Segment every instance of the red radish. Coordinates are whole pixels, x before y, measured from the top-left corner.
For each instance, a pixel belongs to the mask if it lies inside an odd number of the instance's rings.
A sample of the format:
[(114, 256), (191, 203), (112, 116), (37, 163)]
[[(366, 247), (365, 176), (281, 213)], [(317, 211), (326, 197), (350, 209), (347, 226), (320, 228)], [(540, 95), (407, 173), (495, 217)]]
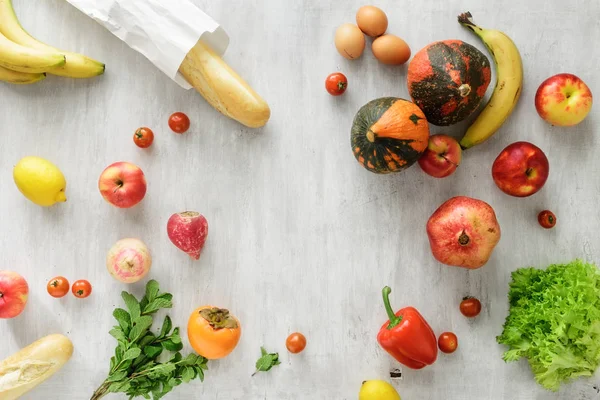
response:
[(144, 277), (150, 270), (152, 261), (150, 253), (146, 245), (141, 240), (133, 238), (128, 238), (117, 241), (109, 251), (107, 255), (106, 265), (109, 272), (114, 278), (124, 283), (133, 283), (138, 281)]
[(167, 228), (168, 237), (175, 246), (189, 255), (193, 259), (198, 259), (203, 248), (208, 234), (208, 223), (205, 217), (197, 212), (189, 211), (174, 214), (168, 219)]

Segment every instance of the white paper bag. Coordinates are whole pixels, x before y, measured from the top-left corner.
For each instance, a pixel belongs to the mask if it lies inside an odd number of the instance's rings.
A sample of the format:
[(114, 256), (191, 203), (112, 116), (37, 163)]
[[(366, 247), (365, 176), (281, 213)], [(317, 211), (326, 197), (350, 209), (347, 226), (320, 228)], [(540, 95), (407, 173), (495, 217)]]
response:
[(168, 76), (186, 89), (192, 88), (180, 74), (178, 70), (186, 55), (200, 39), (207, 44), (220, 56), (224, 53), (229, 43), (229, 37), (219, 24), (188, 0), (66, 0), (87, 15), (95, 20), (134, 49), (142, 54)]

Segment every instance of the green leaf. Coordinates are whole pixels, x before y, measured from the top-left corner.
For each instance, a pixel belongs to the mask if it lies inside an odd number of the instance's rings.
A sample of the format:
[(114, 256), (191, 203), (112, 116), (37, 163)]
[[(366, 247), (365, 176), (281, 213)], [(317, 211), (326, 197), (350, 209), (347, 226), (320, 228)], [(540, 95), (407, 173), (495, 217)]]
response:
[(143, 347), (152, 343), (156, 340), (156, 337), (152, 332), (148, 331), (144, 337), (139, 341), (139, 346), (143, 348)]
[(127, 371), (125, 370), (120, 370), (113, 373), (108, 377), (107, 381), (110, 382), (117, 382), (122, 380), (127, 377)]
[(153, 379), (157, 379), (168, 375), (173, 372), (176, 368), (176, 366), (172, 363), (163, 363), (165, 364), (160, 364), (148, 371), (147, 370), (147, 374), (148, 378)]
[(179, 332), (179, 328), (175, 328), (170, 338), (170, 340), (174, 343), (178, 344), (181, 343), (181, 338)]
[(117, 308), (113, 311), (113, 315), (116, 320), (121, 328), (127, 334), (131, 326), (131, 320), (130, 315), (128, 312), (121, 308)]
[(128, 381), (116, 381), (110, 385), (108, 389), (109, 392), (114, 393), (125, 392), (129, 390), (131, 385)]
[(173, 355), (169, 361), (169, 362), (174, 363), (178, 363), (182, 360), (182, 356), (181, 353), (177, 352), (173, 354)]
[(133, 320), (133, 326), (131, 330), (129, 335), (129, 339), (134, 342), (143, 337), (151, 326), (153, 321), (151, 316), (142, 316)]
[(143, 314), (152, 314), (163, 308), (172, 308), (172, 302), (169, 300), (161, 298), (156, 298), (155, 300), (151, 301), (148, 305), (143, 308)]
[(163, 324), (160, 331), (159, 338), (163, 338), (167, 335), (168, 335), (172, 328), (172, 322), (169, 316), (166, 316), (164, 320)]
[(163, 347), (163, 348), (169, 351), (175, 352), (179, 351), (183, 349), (183, 345), (181, 342), (177, 343), (175, 343), (171, 340), (167, 340), (160, 342)]
[(141, 349), (139, 348), (132, 348), (128, 350), (127, 350), (124, 355), (123, 358), (125, 360), (133, 360), (137, 358), (141, 353)]
[(114, 337), (117, 341), (122, 342), (127, 342), (127, 338), (123, 331), (120, 327), (115, 327), (109, 331), (109, 334)]
[(158, 345), (151, 345), (149, 346), (145, 346), (143, 350), (144, 354), (149, 358), (154, 359), (160, 355), (161, 354), (163, 350), (162, 346)]
[(256, 365), (256, 370), (253, 375), (254, 375), (258, 372), (266, 372), (272, 369), (272, 367), (281, 364), (279, 360), (279, 353), (269, 353), (261, 346), (261, 357), (257, 360)]
[(183, 359), (181, 361), (179, 364), (183, 366), (191, 366), (195, 365), (200, 357), (201, 356), (191, 353)]
[(183, 380), (173, 377), (169, 379), (167, 383), (168, 386), (175, 387), (181, 384)]
[(157, 281), (155, 280), (150, 280), (146, 285), (146, 290), (145, 295), (148, 301), (151, 302), (155, 299), (159, 292), (159, 285)]
[(194, 368), (197, 374), (199, 379), (202, 381), (204, 380), (204, 371), (202, 367), (198, 366), (194, 367)]
[(121, 346), (120, 345), (116, 348), (115, 353), (117, 363), (119, 363), (122, 361), (123, 355), (126, 350)]
[(169, 293), (162, 293), (164, 294), (160, 294), (157, 298), (161, 298), (170, 301), (172, 301), (173, 295)]
[(141, 316), (141, 312), (139, 303), (135, 297), (129, 293), (123, 291), (121, 295), (129, 311), (130, 315), (131, 321), (134, 321)]
[(191, 367), (185, 367), (181, 376), (182, 381), (185, 383), (187, 383), (194, 379), (196, 375), (196, 371)]

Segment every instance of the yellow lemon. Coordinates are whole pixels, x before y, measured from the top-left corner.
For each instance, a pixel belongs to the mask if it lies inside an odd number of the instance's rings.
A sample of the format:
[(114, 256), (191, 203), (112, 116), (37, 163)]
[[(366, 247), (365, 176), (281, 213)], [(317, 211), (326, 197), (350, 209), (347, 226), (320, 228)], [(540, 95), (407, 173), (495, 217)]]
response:
[(13, 177), (16, 185), (20, 192), (28, 199), (36, 204), (47, 207), (59, 202), (66, 202), (66, 197), (65, 193), (66, 185), (66, 181), (64, 176), (57, 166), (47, 160), (39, 157), (29, 156), (21, 159), (13, 169)]
[(359, 400), (401, 400), (400, 396), (393, 386), (387, 382), (379, 380), (372, 380), (368, 381), (364, 381), (359, 393)]

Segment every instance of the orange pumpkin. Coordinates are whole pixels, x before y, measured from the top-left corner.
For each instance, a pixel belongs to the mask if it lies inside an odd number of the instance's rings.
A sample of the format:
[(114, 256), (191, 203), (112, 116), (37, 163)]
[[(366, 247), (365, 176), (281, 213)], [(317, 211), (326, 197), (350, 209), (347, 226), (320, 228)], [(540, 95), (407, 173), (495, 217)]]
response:
[(351, 133), (351, 143), (354, 155), (360, 164), (371, 172), (383, 174), (402, 171), (416, 162), (427, 148), (429, 136), (429, 125), (421, 109), (411, 102), (403, 99), (392, 97), (386, 97), (373, 100), (362, 107), (355, 116)]
[(237, 345), (241, 336), (241, 326), (239, 320), (229, 313), (227, 309), (222, 309), (207, 305), (196, 309), (190, 316), (187, 328), (188, 338), (191, 346), (198, 354), (210, 360), (219, 359), (224, 357), (231, 353)]

